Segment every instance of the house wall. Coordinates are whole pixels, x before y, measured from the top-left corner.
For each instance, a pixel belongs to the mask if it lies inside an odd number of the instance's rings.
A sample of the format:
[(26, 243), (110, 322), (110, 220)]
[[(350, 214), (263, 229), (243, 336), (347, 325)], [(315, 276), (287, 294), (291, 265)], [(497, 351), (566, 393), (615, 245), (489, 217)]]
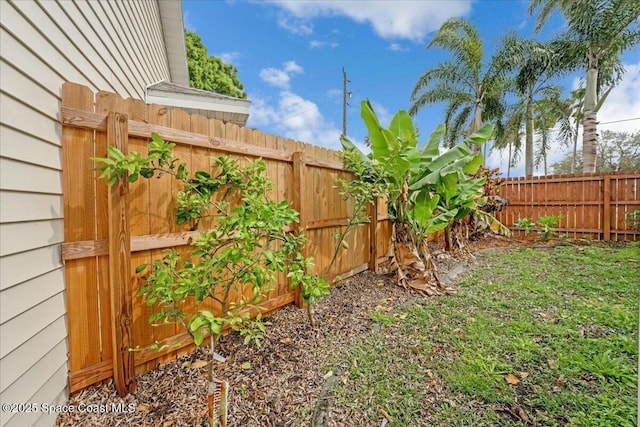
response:
[[(60, 251), (64, 235), (61, 170), (61, 128), (58, 122), (61, 86), (65, 80), (87, 85), (94, 90), (112, 91), (122, 96), (143, 99), (145, 86), (164, 79), (171, 80), (157, 0), (115, 1), (22, 1), (0, 0), (0, 352), (0, 403), (65, 403), (68, 396), (67, 386), (68, 372), (65, 307), (66, 303), (64, 273)], [(0, 413), (0, 426), (54, 425), (55, 416), (38, 413)]]

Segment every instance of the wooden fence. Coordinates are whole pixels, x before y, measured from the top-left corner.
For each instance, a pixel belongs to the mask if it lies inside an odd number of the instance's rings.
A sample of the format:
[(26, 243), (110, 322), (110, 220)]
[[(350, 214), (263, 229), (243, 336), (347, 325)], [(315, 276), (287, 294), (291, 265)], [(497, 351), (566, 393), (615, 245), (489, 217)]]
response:
[[(135, 389), (135, 374), (155, 368), (158, 363), (172, 360), (194, 348), (186, 334), (174, 325), (151, 327), (147, 320), (153, 309), (146, 306), (136, 295), (141, 285), (141, 278), (135, 272), (136, 266), (161, 258), (165, 249), (174, 247), (186, 254), (189, 240), (195, 234), (175, 224), (176, 183), (170, 176), (128, 184), (123, 180), (111, 188), (98, 178), (90, 157), (105, 157), (107, 145), (114, 145), (124, 152), (133, 150), (146, 153), (151, 132), (158, 132), (164, 139), (177, 143), (173, 154), (187, 163), (190, 171), (209, 169), (211, 156), (227, 154), (251, 158), (262, 157), (267, 165), (267, 174), (274, 183), (271, 197), (279, 201), (288, 199), (300, 213), (300, 224), (308, 238), (305, 254), (314, 257), (317, 272), (324, 272), (335, 246), (334, 233), (345, 224), (351, 208), (340, 196), (334, 186), (339, 178), (350, 178), (332, 151), (196, 115), (190, 115), (183, 110), (154, 105), (104, 92), (94, 94), (88, 87), (65, 82), (62, 92), (61, 120), (62, 124), (65, 240), (61, 248), (66, 270), (68, 332), (71, 393), (112, 377), (120, 395)], [(390, 228), (384, 204), (380, 202), (370, 211), (374, 220), (369, 227), (361, 227), (350, 235), (346, 255), (339, 257), (329, 276), (346, 278), (369, 268), (376, 269), (380, 254), (387, 254)], [(262, 305), (268, 312), (300, 299), (288, 286), (285, 274), (279, 274), (277, 286)], [(162, 351), (143, 349), (155, 342), (170, 345)], [(212, 227), (214, 223), (205, 221), (202, 228)], [(128, 351), (138, 346), (144, 350)]]
[(544, 215), (563, 215), (557, 228), (559, 232), (567, 234), (570, 238), (579, 238), (583, 237), (600, 240), (640, 240), (640, 233), (634, 231), (631, 225), (625, 221), (625, 213), (640, 210), (640, 171), (599, 174), (554, 175), (543, 177), (513, 178), (504, 180), (501, 187), (500, 196), (509, 200), (509, 206), (495, 216), (502, 222), (516, 232), (516, 236), (523, 237), (524, 229), (513, 226), (518, 219), (527, 218), (534, 220)]

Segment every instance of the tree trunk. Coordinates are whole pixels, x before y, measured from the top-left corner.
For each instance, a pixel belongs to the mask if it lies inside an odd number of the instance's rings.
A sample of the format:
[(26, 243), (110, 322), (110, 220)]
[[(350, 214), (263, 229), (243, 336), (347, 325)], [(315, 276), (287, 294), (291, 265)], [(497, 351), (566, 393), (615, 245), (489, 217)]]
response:
[[(474, 113), (474, 118), (471, 124), (470, 130), (470, 135), (474, 133), (479, 130), (482, 126), (482, 112), (481, 107), (480, 100), (476, 100), (475, 108)], [(480, 146), (473, 144), (473, 150), (477, 152), (481, 150)], [(483, 158), (483, 165), (485, 160)]]
[(445, 235), (445, 242), (444, 246), (445, 252), (453, 252), (462, 253), (466, 255), (470, 254), (466, 243), (468, 240), (468, 225), (466, 221), (462, 220), (454, 220), (444, 229)]
[(507, 174), (507, 178), (511, 177), (510, 176), (510, 173), (512, 157), (512, 145), (510, 142), (508, 145), (508, 159)]
[(597, 113), (594, 111), (585, 110), (584, 118), (583, 152), (583, 173), (591, 173), (596, 171), (597, 147)]
[(393, 224), (392, 237), (392, 251), (389, 271), (396, 271), (398, 284), (405, 288), (412, 288), (430, 296), (436, 295), (453, 294), (455, 290), (444, 285), (441, 281), (438, 274), (437, 267), (433, 261), (425, 238), (418, 245), (410, 234), (410, 226), (398, 221)]
[(598, 60), (597, 55), (591, 54), (589, 58), (589, 67), (587, 74), (584, 108), (583, 137), (583, 173), (591, 173), (596, 171), (597, 143), (597, 114), (596, 110), (597, 100)]
[(577, 154), (578, 133), (579, 131), (579, 118), (577, 115), (575, 125), (576, 125), (575, 132), (573, 139), (573, 154), (570, 171), (572, 174), (575, 173), (577, 158), (576, 160)]
[(525, 119), (525, 130), (526, 134), (525, 139), (525, 175), (528, 177), (533, 175), (533, 165), (534, 149), (533, 134), (534, 130), (533, 119), (533, 111), (534, 109), (532, 95), (530, 90), (527, 101)]

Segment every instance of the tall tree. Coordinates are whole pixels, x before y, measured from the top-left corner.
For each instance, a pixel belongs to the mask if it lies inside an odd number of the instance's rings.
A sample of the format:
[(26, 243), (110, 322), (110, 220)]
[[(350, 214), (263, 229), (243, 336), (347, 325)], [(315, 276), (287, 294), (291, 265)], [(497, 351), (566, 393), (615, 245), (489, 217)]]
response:
[(501, 46), (496, 55), (496, 61), (502, 64), (499, 68), (505, 72), (511, 72), (515, 74), (506, 86), (508, 92), (513, 92), (516, 96), (516, 102), (505, 108), (504, 131), (496, 133), (495, 145), (499, 148), (517, 146), (521, 144), (521, 127), (525, 128), (525, 176), (532, 176), (535, 164), (534, 147), (534, 135), (538, 134), (541, 138), (541, 149), (542, 157), (537, 156), (544, 159), (550, 143), (550, 130), (556, 125), (550, 121), (562, 119), (558, 113), (563, 109), (560, 104), (560, 88), (550, 82), (559, 67), (554, 62), (555, 57), (548, 46), (533, 40), (521, 39), (512, 33), (504, 38)]
[(445, 143), (450, 146), (456, 143), (461, 136), (468, 136), (481, 128), (483, 122), (498, 116), (502, 107), (501, 96), (501, 78), (495, 62), (485, 63), (483, 42), (476, 28), (467, 21), (460, 19), (449, 19), (441, 27), (426, 48), (439, 47), (451, 53), (453, 59), (439, 63), (436, 67), (426, 70), (419, 78), (411, 95), (412, 104), (410, 114), (415, 116), (426, 104), (447, 103), (444, 120), (446, 128)]
[(552, 140), (567, 147), (573, 139), (574, 130), (571, 121), (571, 106), (568, 100), (561, 99), (560, 89), (554, 93), (550, 93), (536, 103), (536, 108), (533, 119), (535, 131), (539, 141), (537, 150), (534, 157), (534, 165), (537, 169), (542, 162), (544, 175), (548, 175), (548, 165), (547, 160)]
[(207, 49), (199, 35), (193, 32), (186, 30), (185, 36), (190, 83), (191, 87), (243, 99), (247, 98), (243, 85), (237, 77), (238, 70), (231, 64), (227, 64), (218, 57), (208, 55)]
[(636, 0), (532, 0), (529, 10), (531, 14), (540, 9), (535, 30), (540, 30), (554, 11), (559, 10), (566, 19), (566, 30), (555, 43), (558, 52), (567, 68), (581, 68), (586, 70), (583, 129), (583, 172), (595, 172), (597, 152), (597, 112), (610, 90), (621, 78), (624, 71), (620, 59), (623, 52), (630, 47), (640, 42), (640, 28), (638, 24), (640, 13), (640, 1)]
[(585, 92), (584, 88), (581, 87), (572, 91), (569, 99), (566, 101), (570, 103), (570, 113), (572, 122), (573, 144), (572, 161), (570, 169), (570, 173), (574, 173), (577, 169), (576, 161), (577, 157), (578, 134), (579, 134), (580, 125), (583, 119), (583, 109)]

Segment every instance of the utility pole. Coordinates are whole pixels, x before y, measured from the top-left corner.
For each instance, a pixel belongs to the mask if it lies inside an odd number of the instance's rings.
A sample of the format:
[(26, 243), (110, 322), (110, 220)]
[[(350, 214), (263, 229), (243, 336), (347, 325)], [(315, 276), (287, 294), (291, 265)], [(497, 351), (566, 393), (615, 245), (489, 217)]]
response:
[(346, 137), (347, 126), (346, 109), (349, 104), (347, 102), (347, 96), (350, 98), (352, 94), (350, 91), (347, 91), (347, 85), (350, 81), (347, 79), (347, 75), (345, 70), (343, 66), (342, 70), (343, 76), (343, 115), (342, 119), (343, 123), (342, 130), (342, 135)]

